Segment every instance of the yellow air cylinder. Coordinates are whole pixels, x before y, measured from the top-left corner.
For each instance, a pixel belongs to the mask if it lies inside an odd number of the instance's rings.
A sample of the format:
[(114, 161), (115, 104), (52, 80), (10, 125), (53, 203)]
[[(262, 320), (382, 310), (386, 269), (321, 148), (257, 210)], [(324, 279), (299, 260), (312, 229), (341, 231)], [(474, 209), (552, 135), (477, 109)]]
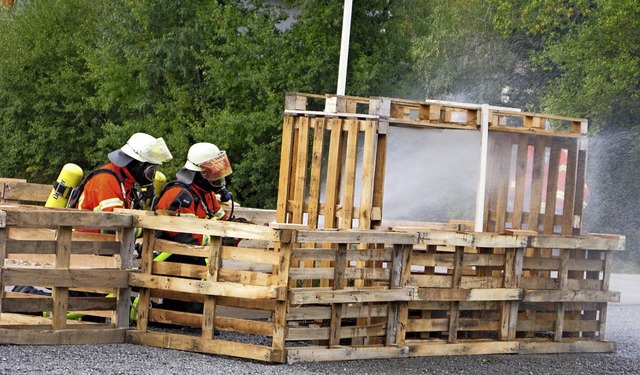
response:
[[(148, 196), (150, 195), (145, 194), (141, 202), (143, 210), (150, 210), (152, 207), (154, 199), (158, 198), (162, 190), (166, 184), (166, 177), (161, 171), (156, 171), (155, 174), (153, 184), (153, 196)], [(142, 188), (145, 189), (150, 188), (148, 185)]]
[(153, 184), (154, 190), (154, 194), (155, 196), (159, 196), (166, 183), (167, 180), (165, 175), (161, 172), (156, 170)]
[(83, 169), (77, 165), (72, 163), (67, 163), (62, 169), (57, 179), (53, 184), (53, 188), (45, 204), (45, 207), (65, 208), (70, 194), (71, 190), (79, 185), (83, 177)]

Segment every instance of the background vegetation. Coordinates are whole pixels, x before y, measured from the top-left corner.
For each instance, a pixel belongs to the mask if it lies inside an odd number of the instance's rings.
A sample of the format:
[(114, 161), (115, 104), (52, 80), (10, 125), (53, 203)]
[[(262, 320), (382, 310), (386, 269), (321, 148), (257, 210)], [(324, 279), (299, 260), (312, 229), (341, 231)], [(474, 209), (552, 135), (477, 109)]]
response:
[[(108, 152), (119, 147), (133, 132), (144, 131), (166, 139), (176, 159), (162, 169), (170, 178), (181, 166), (190, 143), (208, 140), (227, 150), (233, 163), (232, 191), (246, 206), (274, 208), (276, 199), (281, 123), (285, 92), (335, 93), (339, 56), (343, 0), (283, 0), (279, 1), (143, 0), (16, 0), (13, 8), (0, 9), (0, 175), (44, 183), (53, 182), (63, 164), (72, 161), (88, 171), (104, 163)], [(636, 0), (406, 0), (354, 0), (347, 86), (347, 95), (399, 97), (409, 99), (442, 99), (513, 106), (537, 111), (589, 118), (592, 132), (589, 172), (592, 199), (587, 212), (589, 231), (626, 234), (628, 251), (619, 258), (626, 262), (640, 258), (640, 204), (639, 173), (640, 10)]]

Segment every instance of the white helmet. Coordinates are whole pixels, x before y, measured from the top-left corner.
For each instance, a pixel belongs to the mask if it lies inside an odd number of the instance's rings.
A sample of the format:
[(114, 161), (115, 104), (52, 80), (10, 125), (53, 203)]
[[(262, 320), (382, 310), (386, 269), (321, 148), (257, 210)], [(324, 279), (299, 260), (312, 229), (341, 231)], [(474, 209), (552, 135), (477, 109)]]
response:
[(188, 152), (187, 157), (187, 161), (184, 166), (184, 168), (194, 171), (202, 171), (201, 165), (205, 162), (214, 158), (220, 155), (220, 151), (218, 147), (214, 144), (205, 142), (200, 142), (202, 143), (197, 143), (191, 146)]
[(213, 180), (219, 179), (231, 174), (232, 170), (225, 151), (220, 151), (216, 145), (206, 142), (201, 142), (191, 146), (188, 152), (187, 161), (184, 166), (184, 169), (197, 172), (201, 172), (206, 179)]
[(154, 164), (161, 164), (172, 159), (172, 156), (162, 137), (157, 138), (145, 133), (136, 133), (131, 136), (125, 145), (121, 149), (122, 152), (133, 159), (143, 162), (148, 162)]

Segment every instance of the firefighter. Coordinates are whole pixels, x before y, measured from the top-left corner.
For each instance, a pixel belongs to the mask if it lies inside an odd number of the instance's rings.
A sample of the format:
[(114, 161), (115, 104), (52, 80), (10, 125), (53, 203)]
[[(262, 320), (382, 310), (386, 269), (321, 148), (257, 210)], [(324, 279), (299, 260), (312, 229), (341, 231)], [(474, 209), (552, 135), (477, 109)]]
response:
[[(135, 184), (142, 186), (153, 184), (157, 168), (162, 163), (171, 160), (172, 156), (163, 139), (154, 137), (145, 133), (136, 133), (130, 137), (124, 146), (108, 154), (109, 163), (90, 173), (80, 182), (79, 186), (72, 190), (66, 207), (88, 210), (110, 212), (117, 208), (141, 208)], [(17, 286), (21, 292), (40, 294), (36, 287), (23, 287)], [(70, 296), (94, 296), (99, 294), (71, 291)], [(73, 319), (88, 319), (81, 314), (69, 313), (66, 318)], [(77, 231), (94, 232), (100, 232), (96, 229), (83, 229)], [(141, 229), (136, 227), (136, 236), (141, 235)]]
[[(221, 151), (217, 146), (211, 143), (203, 142), (192, 145), (188, 151), (187, 160), (184, 166), (176, 175), (176, 180), (168, 183), (161, 193), (155, 209), (158, 214), (186, 217), (194, 217), (213, 220), (228, 220), (230, 216), (221, 206), (220, 201), (232, 200), (232, 196), (226, 189), (225, 177), (231, 174), (232, 170), (225, 151)], [(164, 231), (159, 238), (187, 244), (206, 246), (211, 241), (208, 235), (195, 234)]]
[(153, 184), (158, 166), (172, 159), (172, 155), (167, 147), (163, 138), (157, 138), (145, 133), (136, 133), (130, 137), (124, 146), (108, 154), (109, 163), (101, 167), (87, 176), (76, 196), (70, 199), (69, 206), (87, 210), (110, 212), (117, 208), (140, 208), (139, 197), (135, 187), (136, 183), (142, 186)]
[[(176, 180), (167, 183), (161, 192), (155, 208), (157, 214), (213, 220), (228, 220), (231, 215), (227, 214), (220, 204), (217, 195), (223, 201), (232, 200), (232, 196), (226, 189), (225, 177), (229, 175), (232, 171), (226, 152), (221, 150), (212, 143), (203, 142), (194, 144), (189, 149), (185, 165), (176, 173)], [(210, 244), (210, 235), (161, 231), (159, 238), (186, 244), (205, 246)], [(202, 313), (203, 305), (197, 302), (188, 302), (164, 298), (161, 305), (162, 309), (195, 313)], [(163, 252), (154, 257), (155, 262), (165, 261), (201, 265), (206, 265), (209, 260), (202, 257), (194, 257)], [(134, 306), (138, 304), (135, 300)], [(137, 317), (132, 316), (132, 320)]]

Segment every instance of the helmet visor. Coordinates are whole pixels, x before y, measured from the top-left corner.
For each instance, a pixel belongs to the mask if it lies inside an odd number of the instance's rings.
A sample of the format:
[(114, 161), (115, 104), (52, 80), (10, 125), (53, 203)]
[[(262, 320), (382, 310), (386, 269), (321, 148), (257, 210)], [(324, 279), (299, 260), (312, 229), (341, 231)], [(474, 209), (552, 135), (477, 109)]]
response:
[(168, 161), (172, 159), (172, 156), (165, 142), (162, 137), (161, 137), (152, 142), (146, 145), (139, 150), (133, 149), (144, 161), (154, 164), (161, 164)]
[(232, 169), (228, 158), (225, 151), (221, 151), (219, 155), (200, 164), (201, 172), (204, 178), (210, 181), (218, 180), (227, 176), (232, 173)]

